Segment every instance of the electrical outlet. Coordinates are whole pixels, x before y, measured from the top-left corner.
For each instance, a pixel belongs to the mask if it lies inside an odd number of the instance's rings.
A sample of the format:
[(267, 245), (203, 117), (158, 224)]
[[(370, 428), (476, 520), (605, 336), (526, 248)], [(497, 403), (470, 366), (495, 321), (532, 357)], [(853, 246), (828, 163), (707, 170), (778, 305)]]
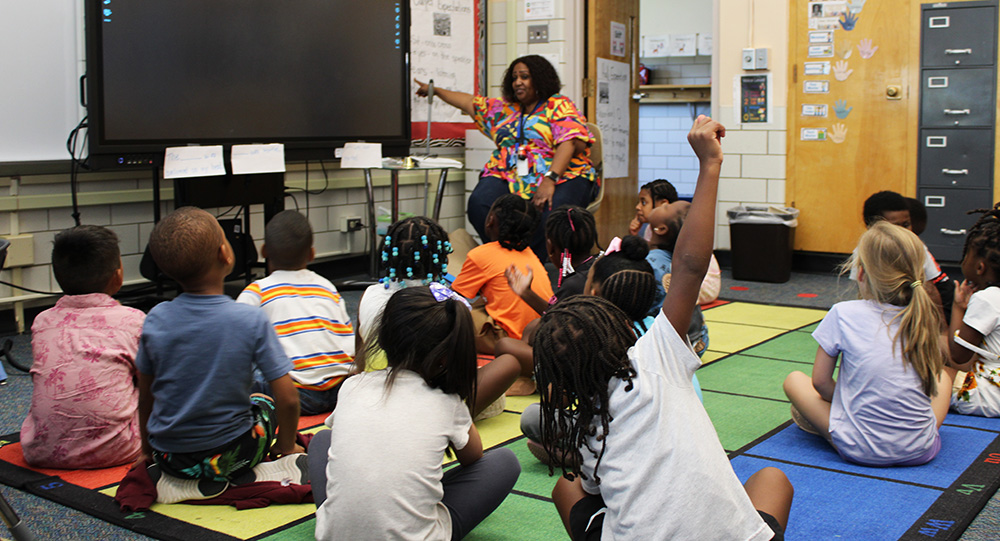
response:
[(357, 216), (345, 216), (341, 218), (340, 231), (346, 233), (358, 231), (364, 228), (361, 217)]
[(547, 24), (529, 25), (528, 28), (528, 43), (549, 43), (549, 25)]

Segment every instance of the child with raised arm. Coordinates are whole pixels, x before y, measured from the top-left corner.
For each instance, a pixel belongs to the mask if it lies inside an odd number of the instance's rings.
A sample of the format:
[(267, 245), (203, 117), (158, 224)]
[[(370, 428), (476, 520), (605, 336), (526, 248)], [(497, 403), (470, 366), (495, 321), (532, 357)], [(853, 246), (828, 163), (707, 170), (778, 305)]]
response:
[[(351, 370), (355, 348), (355, 338), (349, 315), (340, 294), (332, 283), (307, 268), (307, 264), (314, 259), (313, 233), (307, 218), (299, 212), (287, 210), (276, 214), (266, 225), (262, 255), (267, 258), (270, 275), (249, 285), (237, 298), (237, 302), (260, 307), (268, 315), (283, 347), (294, 367), (290, 375), (298, 391), (302, 415), (312, 415), (331, 412), (336, 405), (339, 388)], [(272, 390), (267, 382), (258, 377), (253, 390), (270, 395)]]
[(970, 229), (966, 239), (961, 266), (965, 280), (956, 286), (949, 336), (950, 361), (948, 371), (955, 377), (955, 388), (951, 400), (951, 408), (960, 413), (990, 417), (1000, 417), (1000, 328), (1000, 203), (992, 209), (979, 209), (984, 213)]
[(64, 293), (55, 306), (39, 314), (32, 324), (32, 350), (34, 359), (31, 369), (33, 386), (30, 410), (22, 425), (20, 440), (26, 463), (36, 467), (61, 468), (103, 468), (133, 462), (140, 453), (140, 444), (135, 357), (145, 315), (141, 311), (123, 306), (111, 297), (123, 284), (123, 271), (117, 237), (113, 231), (99, 226), (85, 225), (64, 230), (54, 237), (52, 253), (53, 273)]
[(693, 206), (676, 244), (671, 288), (650, 330), (637, 340), (628, 316), (603, 298), (578, 296), (552, 307), (543, 317), (535, 336), (536, 377), (540, 388), (549, 390), (541, 396), (542, 443), (551, 456), (556, 449), (567, 449), (562, 471), (571, 475), (558, 479), (552, 499), (572, 539), (707, 539), (752, 540), (781, 539), (791, 503), (793, 489), (781, 470), (766, 467), (741, 485), (690, 380), (701, 363), (683, 338), (711, 255), (724, 127), (704, 116), (698, 116), (688, 137), (701, 165)]
[[(149, 240), (150, 253), (161, 270), (183, 287), (182, 295), (154, 307), (146, 317), (137, 358), (139, 373), (139, 405), (144, 453), (154, 459), (156, 470), (151, 477), (190, 479), (196, 483), (177, 485), (175, 493), (166, 494), (158, 482), (160, 502), (210, 497), (222, 492), (229, 482), (240, 484), (266, 478), (256, 469), (269, 453), (275, 456), (296, 455), (304, 450), (295, 442), (299, 415), (299, 396), (289, 372), (293, 369), (264, 311), (237, 303), (223, 293), (224, 278), (231, 272), (236, 257), (215, 217), (195, 207), (183, 207), (172, 212), (155, 226)], [(258, 368), (271, 386), (274, 398), (251, 394), (254, 368)], [(303, 471), (299, 478), (292, 472), (293, 482), (307, 483), (304, 456), (295, 456), (286, 467)]]
[[(848, 264), (857, 271), (861, 300), (837, 302), (812, 334), (819, 344), (811, 376), (798, 371), (788, 374), (783, 388), (792, 404), (792, 417), (802, 429), (823, 436), (845, 460), (871, 466), (899, 466), (924, 464), (935, 457), (941, 446), (938, 430), (948, 410), (950, 379), (942, 370), (944, 363), (940, 330), (942, 325), (940, 311), (923, 285), (925, 250), (921, 241), (907, 229), (878, 220), (864, 233)], [(833, 375), (839, 358), (841, 364), (836, 382)]]
[[(514, 485), (520, 473), (519, 461), (510, 449), (500, 448), (484, 453), (480, 436), (472, 420), (469, 404), (476, 402), (478, 373), (471, 316), (462, 298), (436, 282), (428, 286), (415, 285), (397, 291), (388, 300), (376, 326), (377, 338), (368, 347), (378, 346), (387, 356), (388, 369), (351, 376), (343, 385), (336, 410), (325, 422), (332, 429), (319, 432), (310, 445), (310, 468), (316, 505), (316, 538), (321, 540), (390, 539), (434, 540), (461, 539), (501, 504)], [(460, 465), (442, 472), (442, 458), (452, 450)]]

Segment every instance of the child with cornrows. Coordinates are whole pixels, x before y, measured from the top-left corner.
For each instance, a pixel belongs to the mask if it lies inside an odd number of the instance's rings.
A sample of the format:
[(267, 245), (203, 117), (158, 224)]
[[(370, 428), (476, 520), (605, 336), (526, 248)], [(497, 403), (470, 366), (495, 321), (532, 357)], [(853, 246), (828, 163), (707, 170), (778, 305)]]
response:
[[(419, 286), (434, 286), (436, 290), (461, 298), (444, 285), (447, 266), (448, 255), (452, 250), (447, 233), (435, 222), (426, 217), (418, 216), (396, 222), (389, 227), (382, 243), (381, 258), (385, 272), (379, 283), (369, 286), (364, 293), (360, 302), (357, 321), (358, 351), (355, 361), (358, 371), (368, 367), (378, 369), (386, 368), (385, 354), (374, 343), (378, 335), (383, 312), (389, 300), (397, 293), (406, 289)], [(471, 404), (472, 415), (477, 416), (502, 396), (515, 381), (522, 370), (515, 358), (494, 360), (479, 369), (475, 403)]]
[(956, 376), (951, 405), (952, 409), (960, 413), (990, 417), (1000, 417), (1000, 319), (1000, 202), (994, 208), (975, 211), (984, 213), (968, 232), (961, 265), (965, 280), (956, 284), (949, 337), (950, 361), (948, 371)]
[(688, 138), (701, 164), (692, 210), (675, 246), (676, 261), (667, 298), (648, 332), (637, 340), (629, 317), (607, 300), (593, 296), (578, 296), (560, 303), (545, 313), (534, 338), (536, 375), (541, 394), (542, 443), (551, 456), (558, 449), (566, 449), (561, 468), (566, 475), (558, 480), (551, 497), (572, 539), (703, 539), (756, 540), (781, 539), (791, 504), (793, 488), (781, 471), (770, 467), (753, 474), (742, 487), (690, 380), (701, 363), (682, 336), (686, 333), (700, 284), (708, 267), (715, 225), (715, 210), (725, 128), (705, 116), (697, 117)]
[[(861, 299), (836, 303), (812, 334), (819, 344), (811, 376), (798, 371), (788, 374), (783, 388), (792, 404), (792, 417), (802, 429), (823, 436), (846, 461), (871, 466), (903, 466), (924, 464), (935, 457), (941, 446), (938, 430), (948, 410), (951, 380), (943, 370), (945, 357), (940, 340), (942, 317), (927, 288), (923, 287), (925, 250), (921, 241), (907, 229), (879, 219), (864, 233), (855, 252), (847, 263), (848, 268), (857, 271)], [(833, 377), (839, 357), (841, 364), (837, 381)]]

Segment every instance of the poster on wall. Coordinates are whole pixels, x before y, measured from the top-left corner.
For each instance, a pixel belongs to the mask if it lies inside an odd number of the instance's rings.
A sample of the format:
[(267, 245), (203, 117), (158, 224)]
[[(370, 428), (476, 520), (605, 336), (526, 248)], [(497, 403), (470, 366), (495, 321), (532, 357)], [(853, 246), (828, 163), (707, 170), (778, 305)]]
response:
[(769, 101), (768, 93), (770, 74), (764, 75), (746, 75), (740, 76), (740, 123), (767, 123), (769, 119), (768, 101)]
[(697, 52), (697, 34), (672, 34), (670, 44), (670, 56), (696, 56)]
[(631, 85), (629, 64), (597, 57), (597, 101), (595, 122), (601, 131), (603, 139), (604, 171), (604, 178), (617, 178), (629, 176), (629, 125), (630, 91)]
[[(432, 79), (436, 87), (471, 93), (476, 93), (477, 48), (474, 0), (451, 0), (446, 11), (439, 8), (437, 4), (411, 0), (411, 48), (410, 57), (412, 77), (427, 83)], [(448, 105), (438, 98), (433, 103), (432, 119), (433, 123), (468, 123), (470, 119), (458, 109)], [(427, 99), (416, 96), (416, 85), (412, 82), (411, 103), (411, 122), (427, 122), (428, 112)], [(413, 138), (422, 138), (426, 134), (414, 132)]]
[(555, 11), (554, 4), (555, 0), (525, 0), (524, 5), (524, 18), (527, 20), (550, 19), (555, 18)]
[(612, 21), (610, 24), (610, 49), (612, 55), (624, 57), (626, 54), (626, 26), (625, 24)]
[(643, 36), (643, 46), (642, 57), (665, 57), (669, 56), (669, 35), (664, 34), (660, 35)]

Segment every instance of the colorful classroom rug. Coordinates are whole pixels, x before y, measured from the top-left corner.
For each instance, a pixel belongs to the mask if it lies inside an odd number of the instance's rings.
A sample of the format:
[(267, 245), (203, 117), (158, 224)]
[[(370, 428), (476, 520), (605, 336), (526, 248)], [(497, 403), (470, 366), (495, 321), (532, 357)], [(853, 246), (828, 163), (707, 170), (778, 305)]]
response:
[[(822, 439), (805, 433), (789, 423), (789, 405), (780, 385), (790, 370), (810, 371), (817, 347), (809, 334), (826, 311), (725, 301), (704, 311), (710, 331), (710, 343), (698, 375), (704, 394), (704, 404), (741, 480), (764, 466), (777, 466), (785, 472), (797, 489), (786, 535), (788, 539), (957, 539), (1000, 485), (1000, 420), (950, 415), (941, 431), (943, 444), (940, 456), (925, 466), (910, 468), (868, 468), (845, 463)], [(0, 438), (0, 481), (137, 532), (159, 539), (306, 541), (314, 538), (314, 507), (309, 504), (240, 511), (223, 506), (159, 505), (145, 513), (121, 514), (112, 499), (125, 467), (91, 472), (29, 469), (23, 462), (16, 434)], [(546, 540), (566, 538), (549, 496), (555, 481), (528, 451), (519, 429), (519, 417), (525, 406), (538, 400), (536, 396), (507, 398), (505, 413), (477, 423), (486, 448), (507, 446), (519, 457), (523, 471), (510, 497), (467, 538), (474, 540)], [(322, 430), (323, 415), (301, 419), (304, 433)]]

